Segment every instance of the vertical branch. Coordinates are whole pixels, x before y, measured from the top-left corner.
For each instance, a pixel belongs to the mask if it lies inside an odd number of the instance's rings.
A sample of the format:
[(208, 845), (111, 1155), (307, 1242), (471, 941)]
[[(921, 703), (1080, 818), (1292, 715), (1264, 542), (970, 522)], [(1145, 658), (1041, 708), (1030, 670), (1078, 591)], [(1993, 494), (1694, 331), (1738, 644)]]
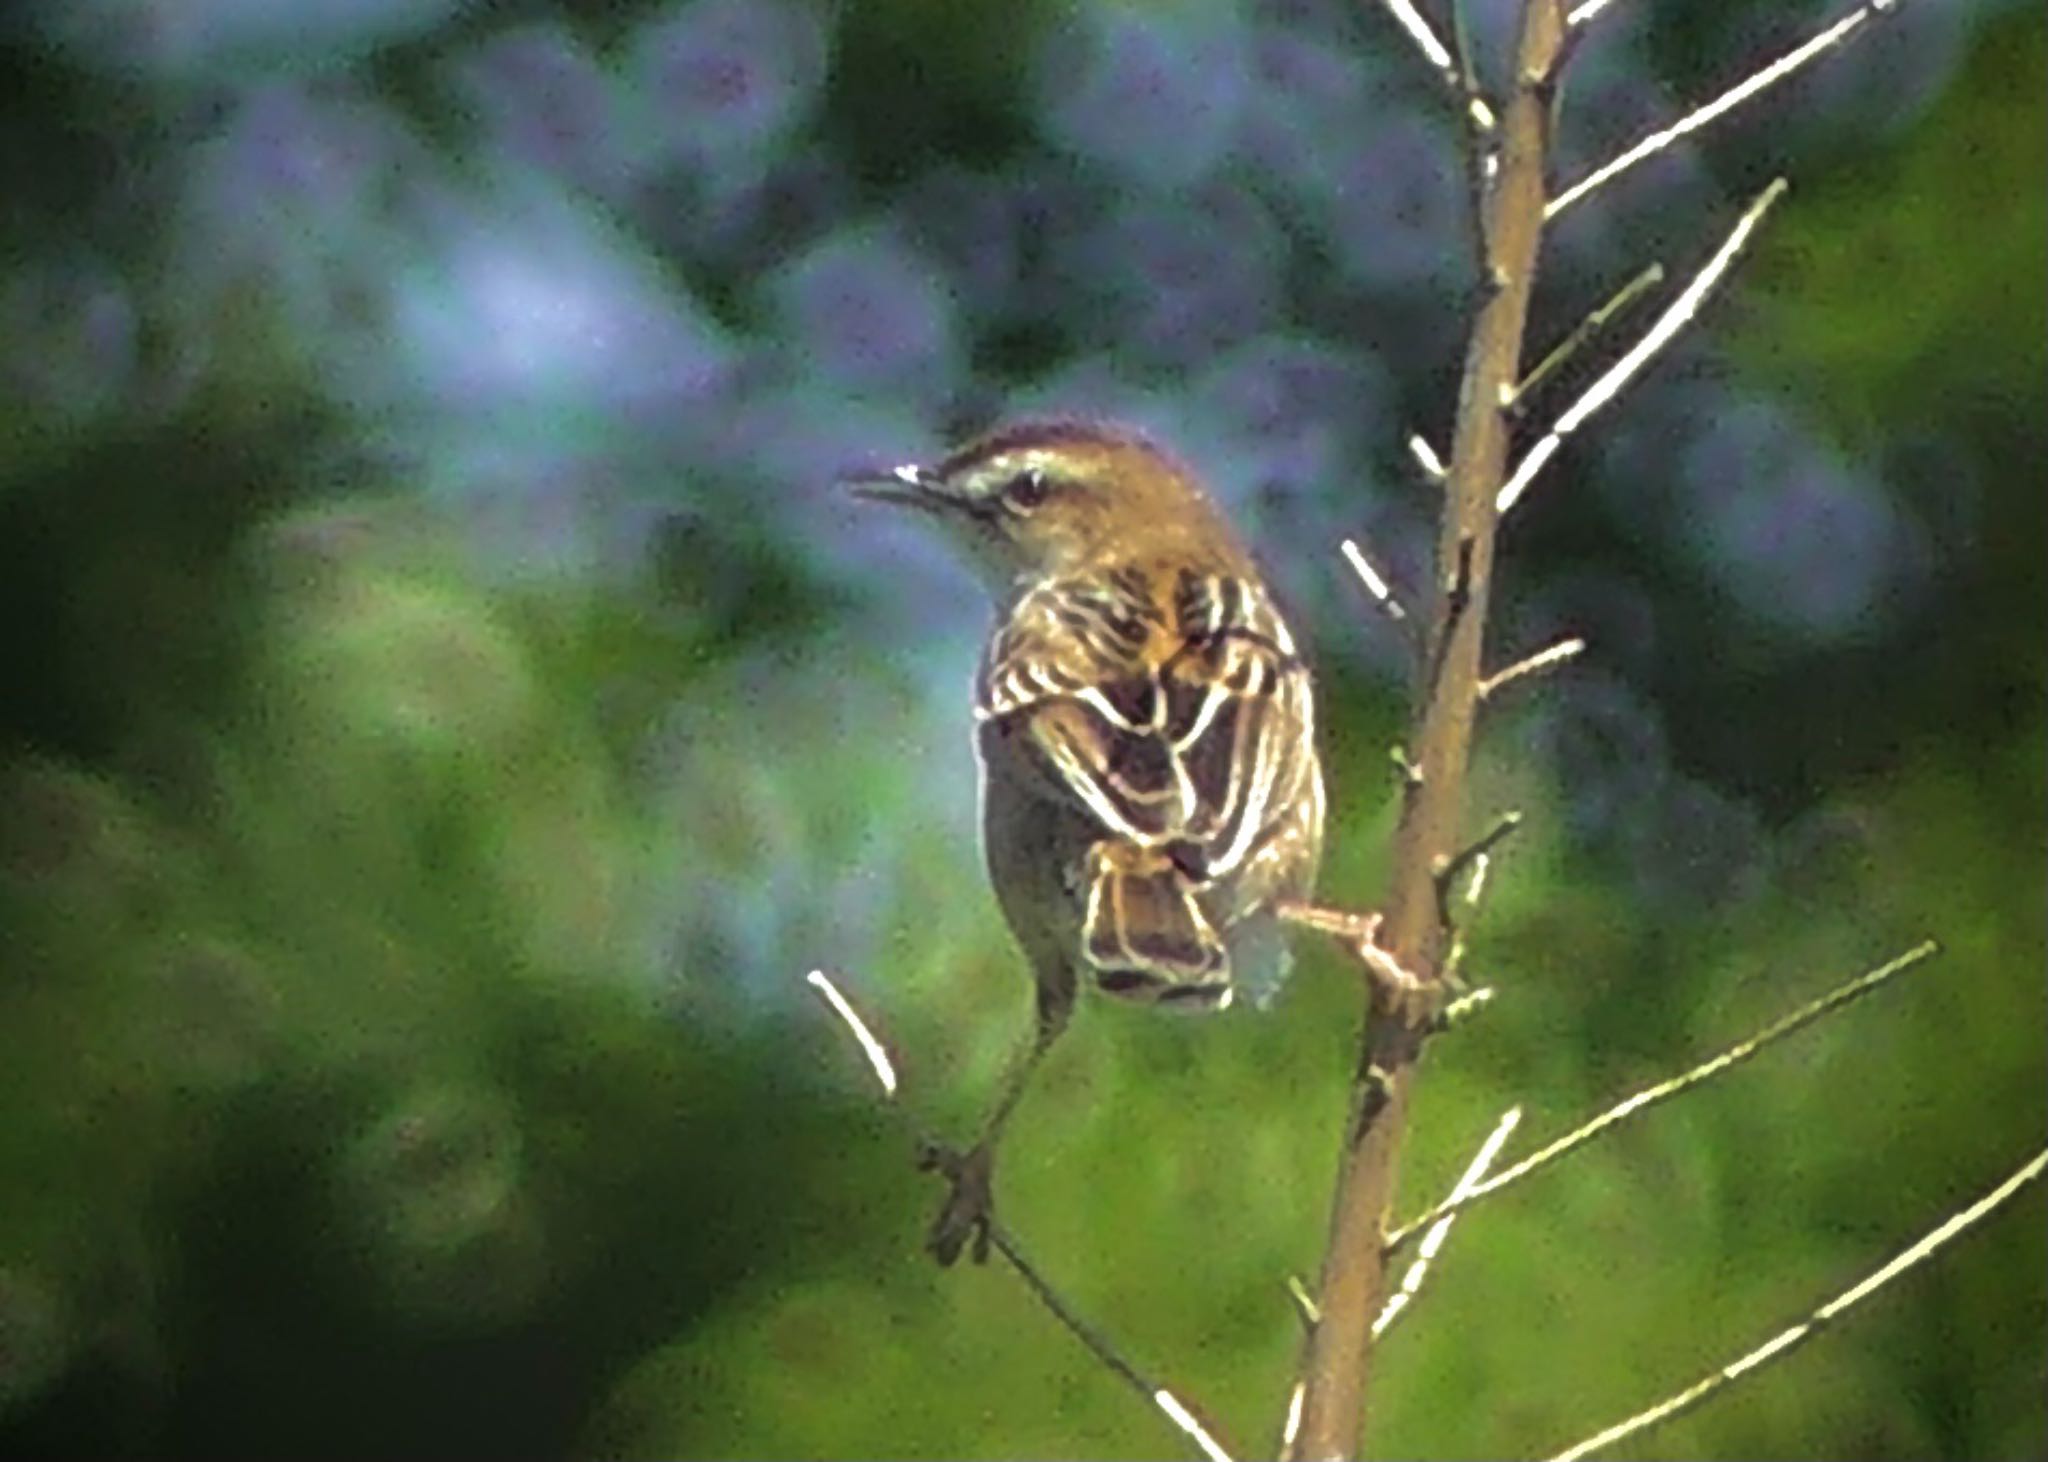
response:
[[(1436, 985), (1443, 954), (1433, 867), (1456, 848), (1481, 670), (1481, 651), (1494, 547), (1495, 505), (1508, 447), (1505, 407), (1520, 376), (1522, 344), (1544, 216), (1547, 127), (1554, 81), (1567, 38), (1563, 0), (1525, 0), (1511, 91), (1500, 125), (1500, 163), (1484, 222), (1484, 298), (1468, 344), (1439, 540), (1429, 645), (1408, 748), (1421, 773), (1406, 798), (1395, 840), (1392, 882), (1385, 905), (1385, 943), (1401, 965)], [(1363, 1039), (1320, 1283), (1320, 1321), (1309, 1336), (1297, 1455), (1314, 1459), (1352, 1456), (1358, 1447), (1370, 1382), (1370, 1328), (1388, 1292), (1383, 1237), (1393, 1199), (1414, 1067), (1426, 1031), (1426, 1018), (1376, 994)]]

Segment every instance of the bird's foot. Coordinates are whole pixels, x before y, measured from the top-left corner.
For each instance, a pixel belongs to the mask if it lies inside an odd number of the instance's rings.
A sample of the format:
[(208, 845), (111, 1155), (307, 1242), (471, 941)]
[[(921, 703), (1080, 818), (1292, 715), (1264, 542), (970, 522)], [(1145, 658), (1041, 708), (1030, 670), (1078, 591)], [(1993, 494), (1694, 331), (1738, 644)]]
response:
[(986, 1263), (990, 1242), (990, 1227), (993, 1217), (992, 1150), (983, 1143), (964, 1153), (931, 1143), (920, 1152), (919, 1168), (944, 1174), (950, 1184), (948, 1195), (929, 1231), (925, 1247), (941, 1267), (950, 1267), (971, 1240), (973, 1261), (978, 1264)]

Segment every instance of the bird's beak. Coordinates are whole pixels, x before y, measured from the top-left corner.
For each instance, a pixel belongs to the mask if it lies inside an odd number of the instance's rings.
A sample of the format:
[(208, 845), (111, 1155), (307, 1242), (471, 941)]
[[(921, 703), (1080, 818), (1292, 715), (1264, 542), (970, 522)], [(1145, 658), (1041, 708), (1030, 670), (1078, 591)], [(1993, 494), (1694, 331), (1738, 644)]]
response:
[(886, 469), (850, 473), (841, 480), (857, 496), (868, 500), (914, 507), (930, 512), (943, 510), (953, 501), (942, 481), (922, 467), (913, 464)]

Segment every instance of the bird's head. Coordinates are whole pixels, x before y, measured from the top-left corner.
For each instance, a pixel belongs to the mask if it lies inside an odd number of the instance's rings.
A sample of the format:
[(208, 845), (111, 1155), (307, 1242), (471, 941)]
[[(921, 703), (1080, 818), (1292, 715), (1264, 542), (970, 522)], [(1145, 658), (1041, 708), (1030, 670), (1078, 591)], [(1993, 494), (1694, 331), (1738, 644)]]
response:
[(852, 478), (853, 490), (864, 498), (914, 507), (938, 522), (1000, 594), (1021, 583), (1152, 553), (1171, 554), (1197, 565), (1234, 568), (1243, 557), (1233, 535), (1190, 471), (1158, 446), (1129, 430), (1084, 421), (1025, 421), (985, 434), (932, 465), (908, 465)]

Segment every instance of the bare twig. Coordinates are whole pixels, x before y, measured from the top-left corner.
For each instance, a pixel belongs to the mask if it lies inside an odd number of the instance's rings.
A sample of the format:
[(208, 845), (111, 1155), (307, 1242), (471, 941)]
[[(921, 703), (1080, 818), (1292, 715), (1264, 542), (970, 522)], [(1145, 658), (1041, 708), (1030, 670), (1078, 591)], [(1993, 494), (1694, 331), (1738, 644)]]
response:
[(1367, 1020), (1361, 1040), (1317, 1295), (1323, 1319), (1308, 1339), (1297, 1450), (1315, 1460), (1352, 1455), (1357, 1445), (1373, 1372), (1371, 1326), (1388, 1296), (1384, 1233), (1394, 1193), (1415, 1063), (1437, 1016), (1446, 939), (1437, 917), (1433, 870), (1456, 847), (1475, 717), (1497, 524), (1495, 503), (1507, 460), (1507, 422), (1498, 405), (1517, 380), (1542, 230), (1549, 121), (1555, 75), (1566, 41), (1563, 0), (1526, 0), (1497, 135), (1499, 168), (1485, 194), (1480, 303), (1468, 340), (1438, 538), (1427, 655), (1406, 745), (1422, 777), (1408, 781), (1394, 838), (1382, 947), (1391, 965), (1436, 987), (1409, 1010)]
[(1497, 506), (1502, 515), (1509, 511), (1565, 440), (1611, 400), (1695, 317), (1704, 299), (1725, 275), (1768, 210), (1788, 188), (1785, 179), (1775, 179), (1744, 212), (1729, 236), (1638, 342), (1595, 381), (1591, 387), (1559, 417), (1552, 429), (1528, 451), (1498, 495)]
[(1584, 26), (1594, 19), (1611, 4), (1613, 0), (1583, 0), (1580, 4), (1570, 11), (1567, 17), (1567, 23), (1575, 30)]
[(2048, 1171), (2048, 1149), (2036, 1155), (1978, 1201), (1951, 1216), (1884, 1265), (1818, 1307), (1805, 1318), (1678, 1393), (1556, 1454), (1552, 1462), (1576, 1462), (1695, 1408), (1732, 1383), (1789, 1354), (1866, 1299), (1922, 1263), (2014, 1197)]
[(1013, 1235), (992, 1219), (989, 1226), (990, 1244), (1003, 1257), (1044, 1307), (1106, 1367), (1163, 1413), (1211, 1462), (1230, 1462), (1231, 1454), (1216, 1438), (1211, 1431), (1172, 1391), (1153, 1382), (1131, 1364), (1102, 1332), (1078, 1314), (1024, 1254)]
[(1637, 1092), (1456, 1199), (1447, 1199), (1391, 1233), (1385, 1238), (1388, 1253), (1396, 1252), (1430, 1224), (1499, 1192), (1546, 1167), (1619, 1124), (1745, 1062), (1767, 1048), (1928, 960), (1940, 950), (1937, 942), (1930, 940), (1847, 982), (1683, 1074)]
[(1438, 454), (1425, 437), (1417, 433), (1409, 436), (1407, 445), (1411, 454), (1418, 464), (1426, 479), (1433, 483), (1441, 484), (1446, 477), (1448, 470)]
[(1498, 123), (1493, 110), (1478, 90), (1469, 69), (1438, 36), (1412, 0), (1381, 0), (1382, 5), (1408, 36), (1426, 63), (1452, 94), (1467, 125), (1481, 133), (1491, 132)]
[(1486, 858), (1499, 843), (1519, 828), (1523, 819), (1520, 811), (1510, 811), (1500, 815), (1485, 833), (1453, 854), (1439, 861), (1433, 873), (1439, 921), (1442, 929), (1449, 930), (1454, 926), (1451, 904), (1453, 886), (1461, 872)]
[(1487, 853), (1479, 853), (1474, 860), (1472, 867), (1472, 876), (1467, 886), (1466, 899), (1467, 906), (1477, 906), (1487, 883), (1490, 867), (1491, 855)]
[(1389, 618), (1401, 624), (1404, 630), (1411, 627), (1409, 615), (1394, 593), (1388, 581), (1373, 565), (1354, 539), (1344, 539), (1341, 544), (1343, 555), (1376, 603)]
[(1312, 1329), (1314, 1325), (1320, 1322), (1320, 1310), (1298, 1275), (1289, 1275), (1286, 1282), (1287, 1291), (1305, 1331)]
[[(1096, 1327), (1083, 1318), (1032, 1263), (1013, 1235), (991, 1216), (987, 1226), (988, 1241), (1053, 1317), (1092, 1353), (1101, 1364), (1165, 1416), (1211, 1462), (1229, 1462), (1231, 1454), (1177, 1394), (1146, 1376)], [(815, 969), (805, 979), (855, 1037), (891, 1109), (900, 1112), (896, 1071), (881, 1040), (829, 976)], [(913, 1123), (908, 1124), (920, 1152), (937, 1145)]]
[[(1405, 1273), (1397, 1289), (1384, 1306), (1373, 1324), (1372, 1334), (1376, 1341), (1391, 1327), (1412, 1301), (1426, 1278), (1430, 1265), (1441, 1248), (1457, 1215), (1453, 1212), (1436, 1222), (1422, 1240), (1416, 1257)], [(1521, 1107), (1512, 1107), (1502, 1116), (1447, 1197), (1454, 1199), (1481, 1182), (1521, 1118)]]
[(1531, 392), (1564, 364), (1600, 330), (1626, 310), (1647, 291), (1663, 280), (1665, 271), (1661, 263), (1653, 261), (1591, 312), (1516, 385), (1506, 406), (1519, 417), (1524, 413)]
[(1525, 676), (1543, 671), (1583, 653), (1587, 643), (1582, 637), (1570, 637), (1520, 661), (1513, 663), (1485, 679), (1479, 688), (1482, 700), (1489, 699), (1503, 687)]
[(1497, 994), (1492, 987), (1479, 987), (1447, 1004), (1438, 1016), (1436, 1029), (1438, 1033), (1455, 1027), (1470, 1019), (1493, 1000)]
[(898, 1090), (898, 1078), (892, 1061), (882, 1044), (832, 980), (821, 971), (813, 969), (806, 978), (808, 983), (821, 994), (833, 1011), (854, 1035), (887, 1099), (894, 1099)]
[(1291, 1390), (1278, 1455), (1282, 1462), (1292, 1462), (1297, 1455), (1295, 1446), (1299, 1438), (1302, 1410), (1306, 1392), (1305, 1382), (1296, 1381)]
[[(1550, 200), (1544, 213), (1551, 220), (1641, 162), (1797, 72), (1847, 40), (1871, 20), (1898, 7), (1902, 0), (1867, 0), (1815, 36), (1668, 127), (1649, 135)], [(1588, 3), (1573, 11), (1573, 25), (1598, 13), (1602, 5)]]

